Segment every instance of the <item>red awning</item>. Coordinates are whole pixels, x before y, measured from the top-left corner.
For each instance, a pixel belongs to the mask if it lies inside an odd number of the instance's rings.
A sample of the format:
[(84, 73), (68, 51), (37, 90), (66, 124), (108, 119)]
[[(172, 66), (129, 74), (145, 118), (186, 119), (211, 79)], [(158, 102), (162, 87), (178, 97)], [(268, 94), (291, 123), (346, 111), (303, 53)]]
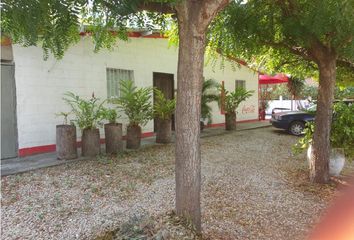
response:
[(263, 85), (264, 84), (272, 84), (287, 83), (288, 81), (288, 77), (284, 74), (276, 74), (275, 76), (263, 75), (259, 75), (259, 84)]

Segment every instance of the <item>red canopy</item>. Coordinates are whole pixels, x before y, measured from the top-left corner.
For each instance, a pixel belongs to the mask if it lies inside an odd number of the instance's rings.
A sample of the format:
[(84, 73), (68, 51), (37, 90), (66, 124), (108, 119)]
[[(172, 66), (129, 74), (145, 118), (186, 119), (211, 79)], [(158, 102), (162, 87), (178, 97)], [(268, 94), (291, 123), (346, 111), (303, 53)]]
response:
[(275, 76), (263, 75), (259, 75), (259, 84), (272, 84), (287, 83), (288, 81), (288, 77), (284, 74), (276, 74)]

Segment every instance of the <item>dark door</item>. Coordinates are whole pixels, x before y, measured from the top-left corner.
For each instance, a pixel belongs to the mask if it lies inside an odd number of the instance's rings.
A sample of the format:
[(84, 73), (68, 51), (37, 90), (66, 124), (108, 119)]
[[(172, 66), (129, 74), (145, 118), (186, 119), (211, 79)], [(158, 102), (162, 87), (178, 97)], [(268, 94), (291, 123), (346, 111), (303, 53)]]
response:
[[(173, 74), (163, 73), (154, 72), (153, 75), (153, 86), (160, 90), (164, 93), (165, 97), (169, 99), (174, 99), (174, 76)], [(154, 119), (154, 130), (156, 133), (157, 127), (157, 119)], [(173, 114), (172, 121), (172, 130), (174, 130), (174, 116)]]
[(16, 108), (16, 93), (14, 73), (14, 65), (2, 63), (1, 66), (1, 159), (17, 157), (18, 149), (17, 129)]

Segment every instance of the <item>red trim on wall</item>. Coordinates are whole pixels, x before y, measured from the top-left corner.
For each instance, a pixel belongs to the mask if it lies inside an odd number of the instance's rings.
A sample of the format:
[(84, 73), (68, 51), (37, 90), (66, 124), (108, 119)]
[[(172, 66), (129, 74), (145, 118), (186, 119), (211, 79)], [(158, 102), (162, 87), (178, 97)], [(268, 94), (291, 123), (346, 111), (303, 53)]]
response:
[(36, 154), (43, 153), (51, 152), (56, 151), (56, 145), (54, 144), (50, 145), (46, 145), (33, 147), (19, 149), (19, 156), (22, 157)]
[[(52, 152), (56, 151), (56, 145), (54, 144), (50, 144), (52, 145), (34, 146), (36, 147), (22, 148), (18, 151), (19, 157), (23, 157), (37, 154), (41, 153), (45, 153)], [(141, 138), (145, 138), (154, 136), (156, 134), (153, 132), (144, 132), (146, 133), (142, 133)], [(77, 147), (81, 147), (81, 141), (78, 141), (77, 143)], [(105, 139), (100, 139), (100, 143), (103, 144), (105, 143)], [(123, 136), (123, 140), (126, 140), (126, 136)]]

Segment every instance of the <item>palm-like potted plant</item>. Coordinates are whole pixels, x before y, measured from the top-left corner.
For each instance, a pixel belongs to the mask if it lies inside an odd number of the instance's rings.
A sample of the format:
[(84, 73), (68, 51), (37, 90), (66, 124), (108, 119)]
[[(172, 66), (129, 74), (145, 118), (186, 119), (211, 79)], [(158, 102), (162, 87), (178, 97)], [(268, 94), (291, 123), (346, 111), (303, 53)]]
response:
[(59, 125), (56, 126), (56, 148), (57, 158), (61, 160), (64, 159), (66, 160), (73, 159), (77, 158), (77, 150), (76, 139), (77, 141), (76, 134), (76, 129), (75, 125), (71, 124), (69, 124), (68, 117), (69, 116), (71, 112), (61, 112), (55, 115), (60, 116), (64, 118), (63, 124)]
[(244, 88), (242, 87), (238, 87), (234, 90), (236, 91), (230, 92), (228, 91), (223, 88), (222, 90), (224, 93), (224, 100), (225, 120), (225, 129), (228, 130), (235, 130), (236, 128), (236, 110), (240, 104), (240, 103), (244, 101), (248, 98), (251, 97), (254, 92), (255, 91), (248, 91)]
[(108, 109), (106, 108), (102, 111), (104, 111), (104, 118), (109, 121), (107, 122), (109, 123), (104, 124), (105, 137), (106, 153), (109, 154), (116, 154), (123, 149), (122, 134), (122, 124), (116, 121), (118, 116), (117, 111), (114, 109)]
[(136, 149), (140, 147), (141, 141), (141, 127), (147, 125), (148, 121), (152, 119), (153, 115), (153, 111), (151, 102), (152, 88), (150, 87), (137, 88), (132, 81), (128, 80), (129, 81), (121, 81), (121, 97), (113, 100), (111, 102), (117, 104), (119, 108), (123, 111), (129, 120), (129, 123), (127, 127), (127, 142), (126, 147), (129, 149)]
[(175, 99), (167, 99), (164, 94), (164, 93), (160, 91), (161, 90), (155, 88), (154, 91), (154, 107), (153, 105), (154, 116), (157, 118), (158, 124), (156, 135), (156, 142), (159, 143), (169, 143), (171, 142), (172, 132), (172, 127), (171, 123), (172, 123), (171, 119), (172, 115), (175, 110), (176, 103)]
[(94, 93), (89, 100), (83, 99), (71, 92), (66, 92), (64, 100), (72, 107), (72, 113), (77, 117), (73, 121), (82, 131), (82, 137), (81, 141), (82, 147), (82, 156), (97, 156), (100, 152), (100, 135), (98, 127), (101, 125), (101, 121), (104, 117), (103, 105), (105, 101), (99, 103), (99, 99), (94, 96)]
[(206, 120), (208, 125), (212, 123), (212, 109), (209, 104), (212, 102), (218, 102), (220, 98), (219, 93), (218, 95), (217, 89), (219, 88), (219, 84), (214, 80), (212, 79), (208, 79), (203, 82), (202, 90), (201, 105), (201, 120), (202, 118), (201, 125), (201, 129), (202, 131), (204, 127), (204, 123)]

